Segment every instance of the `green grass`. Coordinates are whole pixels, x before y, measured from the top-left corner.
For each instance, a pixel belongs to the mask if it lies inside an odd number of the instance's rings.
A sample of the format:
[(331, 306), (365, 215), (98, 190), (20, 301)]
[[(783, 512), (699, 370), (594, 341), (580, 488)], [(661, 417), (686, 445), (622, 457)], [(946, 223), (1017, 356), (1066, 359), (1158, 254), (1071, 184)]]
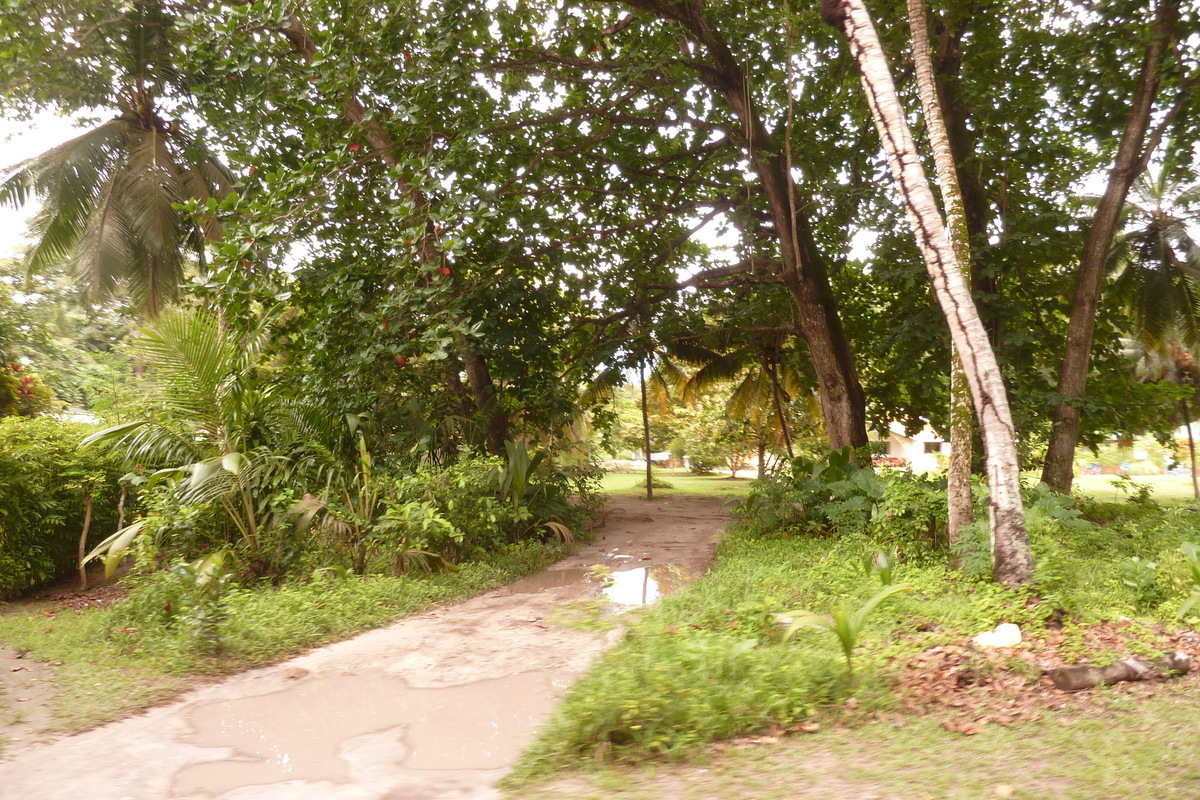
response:
[(1183, 690), (1168, 689), (1131, 703), (1129, 696), (1111, 696), (1108, 703), (1088, 712), (1067, 712), (1010, 728), (989, 726), (973, 738), (949, 733), (927, 718), (896, 717), (855, 726), (830, 726), (813, 735), (723, 752), (697, 752), (692, 763), (681, 765), (656, 764), (582, 771), (541, 786), (524, 785), (516, 795), (526, 800), (546, 800), (568, 796), (581, 800), (605, 800), (616, 796), (632, 798), (704, 798), (708, 800), (784, 800), (798, 797), (836, 800), (874, 796), (955, 800), (994, 797), (997, 785), (1010, 784), (1017, 798), (1058, 798), (1076, 800), (1099, 798), (1193, 797), (1200, 794), (1200, 739), (1194, 726), (1200, 700)]
[[(654, 477), (668, 482), (674, 487), (670, 489), (654, 489), (655, 498), (681, 495), (730, 496), (745, 496), (750, 490), (752, 481), (747, 478), (730, 479), (728, 471), (707, 475), (695, 475), (682, 468), (654, 469)], [(645, 496), (645, 471), (637, 472), (609, 472), (603, 478), (601, 490), (612, 495), (622, 495)]]
[(0, 615), (0, 642), (14, 649), (28, 649), (32, 657), (54, 665), (57, 693), (52, 704), (52, 731), (72, 733), (127, 715), (168, 699), (202, 679), (276, 662), (311, 647), (332, 642), (440, 604), (477, 594), (548, 566), (562, 554), (556, 546), (529, 544), (489, 556), (486, 560), (463, 564), (458, 572), (414, 577), (356, 577), (238, 590), (228, 595), (228, 621), (222, 626), (223, 644), (219, 654), (206, 655), (183, 626), (140, 622), (121, 606), (77, 612), (65, 609), (49, 617), (50, 604), (29, 605), (19, 614)]
[[(1190, 476), (1164, 475), (1151, 475), (1149, 476), (1131, 476), (1131, 481), (1152, 487), (1151, 499), (1163, 505), (1195, 504), (1192, 482)], [(1099, 501), (1106, 502), (1119, 502), (1126, 499), (1126, 493), (1115, 487), (1113, 483), (1116, 476), (1108, 475), (1080, 475), (1075, 478), (1073, 484), (1077, 492), (1088, 495)]]
[[(827, 715), (850, 691), (836, 638), (822, 630), (802, 629), (790, 643), (781, 642), (774, 614), (800, 608), (826, 614), (841, 604), (855, 609), (878, 590), (878, 580), (863, 575), (862, 556), (880, 544), (863, 534), (822, 537), (756, 533), (737, 527), (727, 535), (709, 574), (635, 618), (624, 641), (606, 654), (574, 686), (508, 781), (510, 786), (527, 786), (583, 759), (630, 761), (688, 758), (707, 743)], [(1039, 567), (1037, 591), (1049, 602), (1031, 603), (1028, 590), (1012, 591), (989, 581), (970, 581), (948, 568), (942, 553), (911, 547), (904, 551), (894, 579), (916, 589), (893, 597), (874, 613), (856, 657), (858, 684), (853, 691), (864, 712), (894, 712), (892, 681), (900, 660), (938, 645), (957, 644), (1004, 621), (1019, 624), (1027, 638), (1038, 638), (1056, 608), (1065, 608), (1082, 624), (1125, 617), (1150, 621), (1170, 621), (1191, 587), (1178, 554), (1180, 541), (1200, 541), (1200, 519), (1184, 509), (1137, 509), (1140, 515), (1103, 527), (1070, 520), (1061, 522), (1042, 511), (1031, 531)], [(1123, 562), (1132, 555), (1158, 562), (1158, 598), (1146, 607), (1121, 580)]]

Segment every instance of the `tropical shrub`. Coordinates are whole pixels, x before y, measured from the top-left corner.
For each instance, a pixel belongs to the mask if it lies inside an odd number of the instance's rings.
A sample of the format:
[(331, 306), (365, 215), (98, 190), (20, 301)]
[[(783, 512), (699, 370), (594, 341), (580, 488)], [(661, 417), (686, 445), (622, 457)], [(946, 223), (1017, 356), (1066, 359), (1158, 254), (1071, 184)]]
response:
[(783, 531), (825, 535), (834, 533), (865, 532), (871, 520), (879, 516), (881, 501), (885, 498), (886, 484), (870, 465), (862, 468), (853, 462), (851, 448), (830, 451), (824, 459), (796, 458), (786, 467), (755, 483), (755, 487), (736, 511), (738, 516), (752, 521), (765, 531)]
[(86, 511), (85, 497), (90, 496), (92, 504), (91, 538), (100, 540), (117, 526), (118, 481), (123, 471), (115, 459), (95, 450), (80, 450), (79, 443), (93, 428), (84, 424), (63, 422), (46, 417), (34, 418), (10, 417), (0, 419), (0, 597), (8, 597), (73, 572), (77, 566), (79, 542)]

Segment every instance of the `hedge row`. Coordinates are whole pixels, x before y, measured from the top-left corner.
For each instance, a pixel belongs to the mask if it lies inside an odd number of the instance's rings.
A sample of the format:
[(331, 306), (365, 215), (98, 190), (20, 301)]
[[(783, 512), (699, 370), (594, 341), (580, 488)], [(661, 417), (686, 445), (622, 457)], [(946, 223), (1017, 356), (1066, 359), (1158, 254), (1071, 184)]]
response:
[(79, 449), (80, 441), (95, 430), (92, 426), (46, 418), (0, 417), (0, 598), (10, 597), (76, 571), (78, 543), (85, 515), (85, 493), (90, 492), (94, 501), (90, 540), (94, 544), (116, 530), (119, 480), (124, 471), (117, 460), (94, 449)]

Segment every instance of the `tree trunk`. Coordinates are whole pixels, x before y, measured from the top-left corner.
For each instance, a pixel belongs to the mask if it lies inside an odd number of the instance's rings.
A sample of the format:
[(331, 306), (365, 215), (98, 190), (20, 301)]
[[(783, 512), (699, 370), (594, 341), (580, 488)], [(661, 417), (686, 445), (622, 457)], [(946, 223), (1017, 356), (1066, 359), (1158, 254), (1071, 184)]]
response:
[(459, 354), (463, 361), (477, 411), (485, 418), (485, 439), (488, 452), (504, 458), (507, 452), (504, 442), (509, 438), (507, 414), (499, 404), (499, 399), (485, 359), (475, 351), (463, 336), (459, 348)]
[(1183, 418), (1188, 432), (1188, 443), (1190, 463), (1190, 473), (1193, 485), (1194, 499), (1200, 500), (1200, 482), (1198, 482), (1196, 471), (1196, 459), (1194, 439), (1191, 427), (1191, 420), (1189, 407), (1186, 399), (1182, 397), (1180, 401)]
[(950, 434), (951, 450), (948, 471), (948, 493), (947, 546), (952, 549), (961, 534), (963, 527), (974, 522), (974, 509), (971, 487), (973, 444), (975, 429), (973, 423), (970, 394), (961, 360), (951, 347), (951, 381)]
[[(917, 83), (941, 191), (949, 233), (950, 244), (968, 283), (971, 275), (970, 243), (963, 197), (958, 178), (956, 159), (942, 111), (933, 72), (923, 0), (908, 0), (909, 25), (911, 30)], [(951, 346), (950, 417), (951, 451), (948, 478), (948, 545), (952, 546), (958, 539), (963, 526), (974, 522), (971, 488), (971, 454), (973, 433), (969, 391), (961, 359)]]
[(760, 481), (765, 477), (766, 444), (764, 439), (760, 437), (758, 443), (758, 465), (757, 476)]
[(680, 24), (707, 51), (708, 61), (697, 77), (725, 100), (738, 119), (740, 129), (729, 132), (745, 151), (752, 168), (758, 174), (779, 245), (782, 266), (780, 275), (793, 300), (797, 315), (797, 327), (807, 346), (818, 382), (818, 395), (831, 448), (867, 446), (865, 396), (858, 378), (854, 357), (838, 315), (825, 261), (821, 256), (803, 209), (807, 205), (797, 194), (788, 169), (789, 156), (762, 121), (752, 99), (754, 95), (744, 69), (700, 2), (676, 3), (663, 0), (626, 0), (626, 4)]
[(1080, 402), (1084, 393), (1094, 337), (1095, 321), (1105, 266), (1130, 187), (1145, 167), (1151, 148), (1143, 148), (1161, 78), (1163, 62), (1179, 12), (1179, 0), (1160, 0), (1157, 6), (1153, 37), (1147, 49), (1114, 165), (1105, 191), (1095, 212), (1081, 258), (1057, 386), (1058, 403), (1054, 409), (1042, 480), (1055, 491), (1069, 494), (1073, 480), (1074, 456), (1078, 441), (1082, 410)]
[(80, 591), (85, 591), (88, 584), (86, 566), (84, 559), (87, 553), (87, 543), (93, 511), (93, 497), (90, 491), (84, 490), (85, 517), (78, 546), (78, 565), (80, 577)]
[(993, 569), (996, 579), (1011, 587), (1026, 584), (1032, 577), (1033, 562), (1025, 526), (1013, 425), (1000, 370), (943, 225), (898, 100), (885, 55), (863, 0), (822, 0), (822, 15), (826, 22), (844, 33), (861, 73), (863, 86), (920, 251), (924, 258), (936, 298), (949, 323), (952, 339), (961, 357), (984, 438), (990, 497)]
[(653, 483), (650, 434), (646, 380), (645, 375), (644, 362), (639, 361), (638, 368), (641, 396), (641, 406), (643, 426), (643, 440), (646, 465), (646, 500), (653, 500)]
[(1077, 666), (1055, 668), (1045, 671), (1059, 691), (1074, 692), (1119, 682), (1158, 679), (1174, 675), (1184, 675), (1190, 670), (1190, 657), (1185, 653), (1178, 651), (1163, 659), (1152, 662), (1144, 658), (1128, 657), (1105, 667)]
[(125, 517), (125, 505), (128, 493), (129, 484), (122, 482), (117, 508), (118, 512), (117, 529), (119, 530), (125, 527), (124, 523)]

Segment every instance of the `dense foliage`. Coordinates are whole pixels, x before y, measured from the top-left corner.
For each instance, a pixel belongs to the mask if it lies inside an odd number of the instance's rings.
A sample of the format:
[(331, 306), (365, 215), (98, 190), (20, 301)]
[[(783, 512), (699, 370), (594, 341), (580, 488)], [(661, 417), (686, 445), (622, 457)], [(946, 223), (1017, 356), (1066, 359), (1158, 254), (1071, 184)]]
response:
[(72, 573), (77, 565), (79, 541), (85, 515), (85, 497), (91, 496), (93, 508), (91, 524), (93, 532), (111, 533), (117, 526), (118, 481), (124, 471), (118, 460), (93, 450), (81, 450), (79, 444), (93, 429), (90, 425), (62, 423), (48, 418), (30, 419), (11, 417), (0, 419), (0, 597), (11, 597), (43, 582)]
[[(242, 574), (279, 577), (328, 557), (363, 572), (371, 562), (458, 559), (501, 541), (578, 531), (559, 464), (587, 462), (602, 440), (637, 442), (638, 420), (610, 406), (614, 388), (637, 367), (689, 406), (652, 433), (652, 449), (689, 453), (698, 469), (803, 455), (818, 436), (835, 446), (866, 447), (868, 427), (946, 425), (948, 340), (896, 201), (851, 61), (815, 7), (635, 0), (619, 4), (343, 3), (13, 0), (0, 15), (0, 105), (10, 117), (57, 110), (89, 117), (79, 137), (0, 174), (0, 202), (42, 201), (26, 263), (43, 283), (17, 310), (63, 310), (56, 325), (0, 327), (0, 413), (48, 411), (47, 385), (65, 401), (102, 411), (129, 464), (168, 470), (146, 484), (160, 517), (141, 523), (142, 540), (163, 564), (232, 547)], [(1184, 222), (1195, 209), (1193, 152), (1200, 135), (1193, 106), (1200, 15), (1182, 3), (1165, 0), (1153, 6), (929, 3), (936, 69), (972, 238), (973, 288), (1012, 395), (1022, 460), (1034, 466), (1050, 435), (1076, 266), (1093, 220), (1074, 196), (1083, 180), (1111, 166), (1141, 91), (1154, 122), (1137, 164), (1162, 163), (1159, 185), (1177, 187), (1168, 234), (1146, 237), (1099, 305), (1081, 441), (1094, 446), (1112, 432), (1165, 431), (1187, 412), (1193, 384), (1131, 371), (1127, 343), (1139, 325), (1163, 329), (1164, 313), (1129, 308), (1131, 264), (1154, 264), (1186, 291), (1196, 272)], [(911, 61), (907, 21), (891, 6), (876, 9), (885, 50), (903, 77)], [(846, 518), (878, 513), (879, 485), (843, 491), (840, 481), (870, 481), (863, 472), (835, 480)], [(114, 349), (132, 315), (147, 325), (130, 347), (139, 378)], [(512, 474), (541, 457), (526, 492)], [(449, 484), (465, 496), (453, 509), (437, 489)], [(296, 513), (312, 518), (304, 534), (291, 521)]]

